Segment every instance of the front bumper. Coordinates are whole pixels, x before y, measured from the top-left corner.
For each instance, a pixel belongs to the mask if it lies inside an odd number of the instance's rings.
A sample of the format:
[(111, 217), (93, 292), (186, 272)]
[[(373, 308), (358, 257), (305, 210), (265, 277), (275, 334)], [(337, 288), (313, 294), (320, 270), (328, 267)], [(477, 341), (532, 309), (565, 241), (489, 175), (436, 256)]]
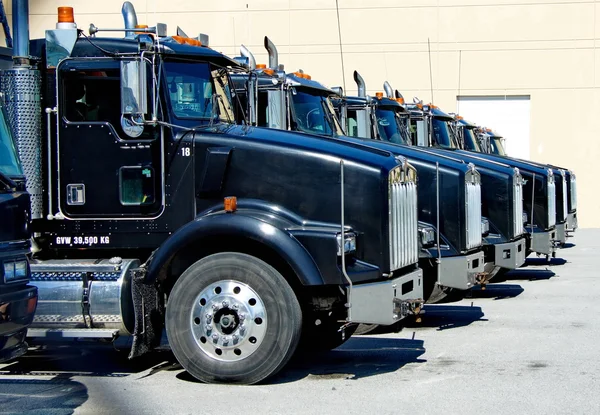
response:
[(0, 362), (8, 360), (19, 356), (26, 352), (27, 346), (25, 339), (27, 328), (32, 323), (37, 303), (37, 287), (27, 286), (20, 290), (8, 293), (0, 294)]
[(480, 281), (479, 277), (484, 273), (484, 266), (485, 262), (483, 250), (475, 253), (467, 255), (451, 257), (442, 257), (440, 264), (440, 268), (438, 284), (442, 286), (453, 288), (461, 290), (466, 290), (471, 288)]
[(555, 252), (556, 248), (557, 233), (556, 229), (553, 229), (549, 231), (536, 231), (531, 234), (531, 251), (540, 254), (547, 255), (551, 255)]
[(566, 227), (568, 231), (574, 231), (578, 228), (577, 211), (575, 211), (567, 214), (569, 215), (567, 215)]
[(566, 233), (567, 231), (567, 227), (566, 222), (562, 222), (564, 223), (554, 225), (556, 226), (556, 240), (561, 244), (562, 244), (566, 243), (566, 239), (567, 237)]
[(503, 268), (512, 269), (516, 269), (525, 263), (526, 253), (526, 241), (524, 237), (520, 239), (512, 242), (501, 244), (494, 244), (494, 251), (495, 252), (494, 261), (495, 265)]
[(423, 304), (423, 271), (418, 268), (413, 271), (393, 279), (363, 284), (355, 285), (351, 288), (350, 303), (350, 322), (359, 323), (389, 325), (393, 324), (409, 315), (418, 313)]

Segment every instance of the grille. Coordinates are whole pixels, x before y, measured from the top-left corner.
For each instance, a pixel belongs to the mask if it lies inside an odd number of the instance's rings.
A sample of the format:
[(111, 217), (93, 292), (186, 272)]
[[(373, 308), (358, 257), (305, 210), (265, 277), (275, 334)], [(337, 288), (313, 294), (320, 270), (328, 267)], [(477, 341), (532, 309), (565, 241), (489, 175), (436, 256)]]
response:
[(513, 190), (514, 224), (514, 236), (518, 236), (524, 233), (523, 216), (523, 180), (518, 169), (515, 168), (515, 173), (513, 181)]
[(562, 210), (563, 216), (560, 221), (562, 221), (566, 220), (568, 211), (567, 200), (567, 191), (566, 174), (564, 170), (560, 170), (561, 175), (562, 191)]
[(481, 221), (482, 217), (481, 208), (481, 182), (479, 173), (475, 169), (475, 168), (471, 163), (470, 170), (466, 175), (466, 229), (467, 249), (471, 249), (482, 245), (482, 228)]
[(402, 166), (397, 167), (390, 172), (389, 183), (389, 223), (390, 245), (390, 266), (392, 271), (418, 262), (418, 256), (419, 252), (418, 243), (417, 196), (416, 179), (416, 170), (405, 161)]
[(571, 187), (570, 197), (571, 203), (571, 210), (573, 211), (577, 209), (577, 194), (576, 177), (574, 173), (571, 173), (571, 177), (570, 181)]
[(553, 174), (551, 170), (549, 170), (548, 175), (548, 202), (548, 227), (552, 227), (555, 226), (556, 220), (556, 187)]

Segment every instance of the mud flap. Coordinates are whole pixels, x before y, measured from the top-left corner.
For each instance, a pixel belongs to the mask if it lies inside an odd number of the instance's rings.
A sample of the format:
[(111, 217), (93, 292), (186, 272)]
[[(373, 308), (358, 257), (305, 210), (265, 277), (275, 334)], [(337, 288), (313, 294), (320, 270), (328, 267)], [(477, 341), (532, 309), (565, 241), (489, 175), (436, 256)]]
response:
[(132, 270), (132, 295), (134, 306), (135, 323), (133, 335), (133, 344), (129, 355), (129, 359), (135, 358), (151, 351), (155, 348), (160, 345), (160, 342), (164, 325), (164, 318), (163, 295), (154, 283), (150, 284), (145, 283), (144, 279), (146, 272), (146, 268), (137, 268)]

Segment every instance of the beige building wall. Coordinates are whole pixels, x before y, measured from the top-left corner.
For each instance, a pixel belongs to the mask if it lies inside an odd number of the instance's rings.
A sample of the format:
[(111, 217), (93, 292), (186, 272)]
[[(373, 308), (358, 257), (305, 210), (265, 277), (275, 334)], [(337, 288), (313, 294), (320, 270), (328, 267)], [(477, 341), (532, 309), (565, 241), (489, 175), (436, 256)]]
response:
[[(600, 227), (600, 196), (598, 192), (600, 157), (599, 117), (600, 111), (600, 55), (596, 52), (600, 42), (600, 1), (565, 0), (339, 0), (339, 13), (347, 92), (356, 92), (352, 74), (356, 68), (366, 80), (369, 93), (381, 90), (383, 81), (387, 80), (407, 98), (417, 96), (427, 102), (431, 100), (428, 45), (430, 41), (434, 102), (448, 112), (455, 111), (457, 95), (529, 95), (531, 99), (530, 155), (533, 160), (553, 163), (573, 169), (578, 174), (579, 224), (585, 227)], [(139, 22), (151, 25), (157, 21), (167, 23), (173, 35), (178, 24), (191, 37), (200, 32), (209, 34), (212, 47), (232, 56), (239, 54), (239, 45), (243, 43), (251, 49), (260, 63), (267, 61), (262, 39), (267, 34), (278, 47), (281, 62), (290, 70), (302, 69), (329, 86), (343, 85), (342, 71), (335, 0), (230, 0), (226, 1), (134, 0)], [(74, 6), (78, 27), (87, 29), (91, 22), (100, 27), (122, 27), (121, 0), (30, 0), (31, 37), (42, 37), (45, 29), (55, 26), (57, 6)], [(4, 2), (10, 15), (10, 2)]]

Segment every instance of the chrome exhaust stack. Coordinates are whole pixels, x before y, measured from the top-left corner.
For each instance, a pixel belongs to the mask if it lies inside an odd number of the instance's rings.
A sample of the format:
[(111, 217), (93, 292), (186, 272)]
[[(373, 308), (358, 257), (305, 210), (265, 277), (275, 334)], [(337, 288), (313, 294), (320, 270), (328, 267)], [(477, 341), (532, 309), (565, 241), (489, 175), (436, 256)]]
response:
[(394, 92), (391, 86), (388, 81), (385, 81), (383, 85), (387, 98), (393, 99), (394, 97)]
[(30, 194), (32, 219), (38, 219), (43, 218), (43, 189), (41, 141), (42, 132), (41, 87), (41, 73), (30, 66), (28, 0), (12, 0), (14, 40), (13, 59), (14, 65), (12, 69), (2, 71), (0, 79), (0, 88), (4, 94), (3, 99), (9, 124), (17, 143), (18, 151), (23, 167), (26, 178), (26, 188)]
[(366, 98), (366, 87), (365, 82), (361, 75), (355, 70), (354, 73), (354, 79), (357, 85), (358, 89), (358, 97), (362, 98)]

